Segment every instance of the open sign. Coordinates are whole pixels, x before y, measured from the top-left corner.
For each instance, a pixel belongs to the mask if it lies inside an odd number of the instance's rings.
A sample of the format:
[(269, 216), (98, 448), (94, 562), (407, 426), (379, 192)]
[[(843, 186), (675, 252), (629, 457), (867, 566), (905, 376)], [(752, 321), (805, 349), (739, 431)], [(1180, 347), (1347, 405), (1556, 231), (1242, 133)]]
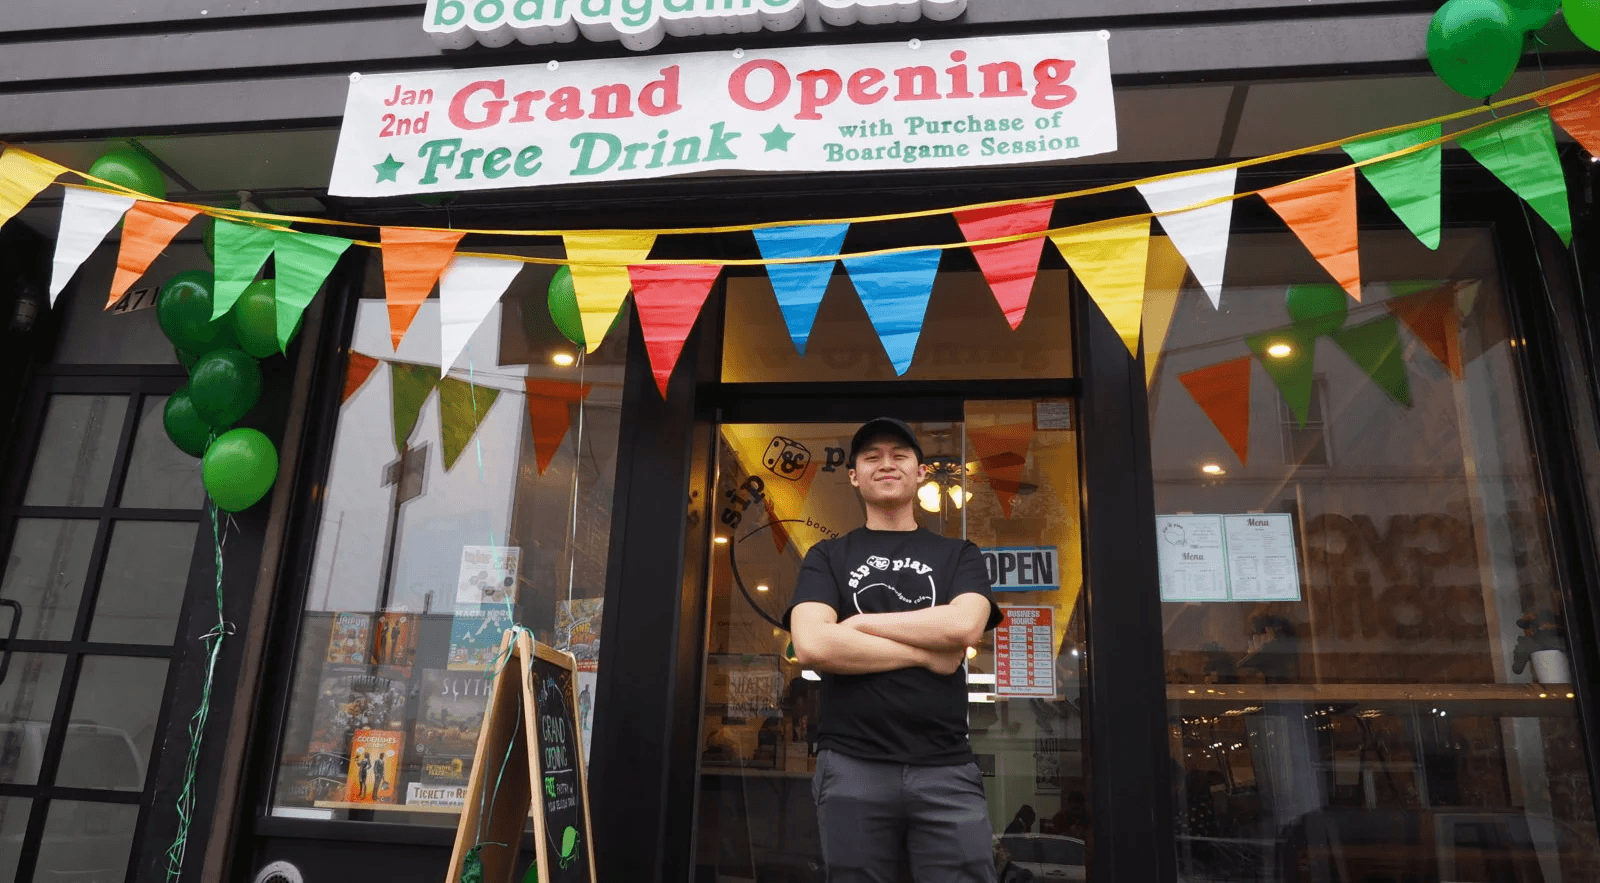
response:
[(1051, 590), (1059, 588), (1058, 575), (1058, 552), (1055, 546), (1041, 547), (1010, 547), (980, 550), (994, 591), (1028, 591)]

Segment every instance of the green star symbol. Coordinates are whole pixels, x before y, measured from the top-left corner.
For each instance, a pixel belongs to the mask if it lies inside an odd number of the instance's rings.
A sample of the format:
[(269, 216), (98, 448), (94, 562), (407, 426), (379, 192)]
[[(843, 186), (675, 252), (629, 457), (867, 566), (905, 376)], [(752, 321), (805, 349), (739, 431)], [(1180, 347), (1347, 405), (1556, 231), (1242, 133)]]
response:
[(377, 171), (377, 179), (375, 183), (381, 183), (385, 181), (397, 182), (397, 173), (404, 163), (395, 159), (390, 153), (384, 162), (374, 164), (373, 168)]
[(780, 150), (787, 152), (789, 143), (796, 133), (786, 132), (780, 124), (772, 132), (766, 133), (761, 136), (765, 141), (765, 152)]

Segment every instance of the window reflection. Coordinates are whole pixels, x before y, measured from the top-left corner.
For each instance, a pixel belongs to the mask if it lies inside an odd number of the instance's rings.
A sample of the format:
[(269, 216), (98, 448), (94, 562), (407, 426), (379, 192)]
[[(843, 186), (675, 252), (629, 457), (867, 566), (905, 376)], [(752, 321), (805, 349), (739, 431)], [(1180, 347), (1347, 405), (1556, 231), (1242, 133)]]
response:
[[(1179, 872), (1187, 880), (1588, 880), (1598, 875), (1593, 811), (1568, 675), (1555, 663), (1565, 655), (1561, 600), (1530, 451), (1492, 240), (1485, 230), (1452, 230), (1435, 254), (1404, 233), (1363, 233), (1364, 297), (1317, 335), (1295, 337), (1298, 353), (1272, 353), (1264, 339), (1289, 327), (1295, 288), (1320, 284), (1321, 272), (1291, 235), (1235, 236), (1220, 310), (1194, 287), (1181, 294), (1151, 391), (1152, 456), (1155, 473)], [(1242, 365), (1249, 383), (1215, 381), (1228, 364)], [(1216, 407), (1231, 395), (1248, 426)]]

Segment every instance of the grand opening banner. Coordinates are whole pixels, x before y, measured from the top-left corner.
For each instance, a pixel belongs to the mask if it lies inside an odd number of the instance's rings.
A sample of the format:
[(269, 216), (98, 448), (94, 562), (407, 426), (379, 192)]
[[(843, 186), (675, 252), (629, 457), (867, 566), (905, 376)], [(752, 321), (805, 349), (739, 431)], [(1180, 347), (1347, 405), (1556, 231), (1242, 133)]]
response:
[(352, 76), (330, 187), (334, 196), (367, 197), (638, 179), (717, 170), (828, 171), (972, 167), (1058, 160), (1113, 152), (1117, 141), (1106, 32), (1090, 32), (634, 57), (525, 66)]

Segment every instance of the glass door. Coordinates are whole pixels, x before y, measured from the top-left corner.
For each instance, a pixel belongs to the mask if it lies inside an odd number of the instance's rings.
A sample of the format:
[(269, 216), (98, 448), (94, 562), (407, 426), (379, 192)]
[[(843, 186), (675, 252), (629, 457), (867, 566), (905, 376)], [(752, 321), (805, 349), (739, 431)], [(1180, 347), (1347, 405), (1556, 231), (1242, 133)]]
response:
[[(917, 497), (923, 526), (946, 536), (970, 539), (981, 548), (1006, 619), (968, 654), (970, 739), (983, 771), (998, 861), (1013, 861), (1040, 879), (1084, 879), (1089, 794), (1081, 666), (1084, 655), (1077, 439), (1070, 400), (965, 401), (944, 409), (964, 419), (913, 422), (931, 469)], [(810, 787), (820, 676), (797, 665), (783, 622), (802, 560), (813, 545), (863, 525), (863, 511), (845, 464), (849, 439), (860, 422), (795, 421), (780, 423), (725, 423), (717, 435), (717, 505), (714, 525), (699, 762), (696, 880), (789, 883), (825, 880)], [(816, 409), (836, 416), (836, 406)]]

